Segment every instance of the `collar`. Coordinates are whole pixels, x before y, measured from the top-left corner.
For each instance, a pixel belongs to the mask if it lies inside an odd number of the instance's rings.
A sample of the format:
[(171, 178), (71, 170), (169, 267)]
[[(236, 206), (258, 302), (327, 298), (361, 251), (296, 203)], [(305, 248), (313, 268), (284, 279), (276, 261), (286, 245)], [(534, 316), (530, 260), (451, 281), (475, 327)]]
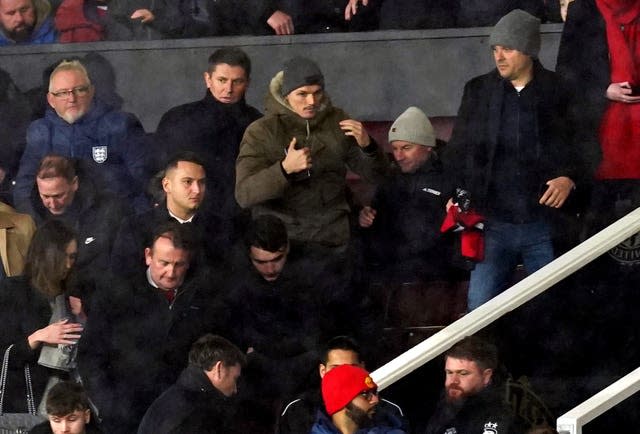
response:
[(174, 218), (176, 220), (181, 224), (188, 223), (192, 223), (193, 220), (196, 214), (192, 215), (189, 219), (185, 220), (178, 217), (174, 214), (167, 208), (167, 211), (170, 217)]

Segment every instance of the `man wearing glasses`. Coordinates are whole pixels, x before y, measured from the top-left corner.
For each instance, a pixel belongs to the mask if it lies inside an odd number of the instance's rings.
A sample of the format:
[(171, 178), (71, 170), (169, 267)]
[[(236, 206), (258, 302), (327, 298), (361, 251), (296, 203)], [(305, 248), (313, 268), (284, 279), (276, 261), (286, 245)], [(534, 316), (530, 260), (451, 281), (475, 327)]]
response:
[[(316, 421), (311, 430), (310, 434), (353, 434), (364, 428), (370, 427), (379, 401), (377, 391), (377, 386), (367, 371), (358, 366), (344, 364), (336, 367), (325, 374), (322, 380), (322, 394), (326, 412), (319, 411)], [(367, 432), (385, 432), (399, 434), (405, 432), (399, 429), (391, 429), (383, 431), (372, 430)]]
[(95, 90), (84, 66), (77, 60), (61, 62), (51, 73), (47, 98), (50, 107), (42, 118), (32, 122), (27, 132), (27, 144), (21, 160), (14, 189), (14, 203), (18, 209), (30, 213), (29, 195), (35, 181), (35, 176), (39, 163), (45, 155), (54, 154), (86, 161), (95, 175), (97, 184), (126, 200), (136, 208), (144, 208), (144, 202), (142, 198), (143, 184), (147, 177), (145, 160), (144, 131), (139, 121), (134, 115), (114, 109), (94, 97)]
[[(318, 388), (314, 387), (287, 404), (283, 406), (276, 431), (277, 434), (288, 434), (309, 433), (314, 423), (321, 421), (328, 422), (329, 418), (323, 407), (321, 392)], [(349, 365), (364, 368), (365, 364), (361, 357), (361, 350), (359, 345), (352, 337), (342, 335), (334, 337), (327, 342), (321, 350), (321, 358), (318, 368), (320, 379), (324, 378), (328, 372), (340, 366)], [(408, 425), (401, 408), (391, 401), (379, 397), (374, 416), (366, 432), (371, 434), (390, 433), (402, 433), (406, 431)]]

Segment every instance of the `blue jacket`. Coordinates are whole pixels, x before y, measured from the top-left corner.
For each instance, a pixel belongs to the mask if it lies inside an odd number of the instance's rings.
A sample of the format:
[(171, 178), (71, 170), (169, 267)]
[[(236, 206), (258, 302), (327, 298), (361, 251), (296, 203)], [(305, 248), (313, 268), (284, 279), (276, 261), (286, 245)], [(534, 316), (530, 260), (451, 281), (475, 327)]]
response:
[[(29, 40), (21, 43), (22, 44), (38, 44), (55, 43), (57, 40), (57, 34), (52, 16), (50, 15), (51, 7), (47, 1), (43, 0), (33, 0), (36, 16), (36, 25)], [(16, 42), (6, 36), (4, 32), (0, 30), (0, 46), (4, 46), (16, 44)]]
[[(315, 422), (311, 429), (310, 434), (340, 434), (340, 431), (335, 426), (328, 415), (323, 410), (318, 410)], [(372, 427), (358, 430), (355, 434), (405, 434), (404, 430), (398, 427), (382, 426), (374, 426)]]
[(136, 116), (112, 108), (94, 99), (91, 108), (84, 116), (73, 124), (69, 124), (49, 108), (44, 117), (31, 123), (27, 132), (27, 144), (20, 163), (14, 190), (14, 202), (17, 208), (31, 214), (31, 207), (29, 197), (40, 161), (45, 155), (53, 153), (67, 157), (83, 160), (95, 178), (98, 185), (130, 202), (142, 195), (143, 187), (147, 180), (146, 163), (147, 157), (143, 128)]

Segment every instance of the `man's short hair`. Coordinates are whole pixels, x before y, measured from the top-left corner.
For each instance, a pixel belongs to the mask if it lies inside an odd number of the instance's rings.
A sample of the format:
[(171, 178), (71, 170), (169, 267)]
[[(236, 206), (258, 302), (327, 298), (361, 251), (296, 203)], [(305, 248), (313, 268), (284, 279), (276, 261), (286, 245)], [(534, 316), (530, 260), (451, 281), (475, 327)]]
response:
[(445, 361), (447, 357), (468, 360), (475, 362), (481, 370), (487, 369), (491, 369), (495, 371), (498, 365), (498, 353), (495, 345), (483, 339), (476, 336), (467, 336), (455, 345), (445, 353)]
[(251, 221), (245, 234), (245, 244), (248, 249), (254, 247), (271, 252), (276, 252), (288, 246), (289, 240), (285, 224), (276, 216), (265, 214), (257, 217)]
[(330, 352), (334, 350), (339, 350), (350, 351), (356, 354), (361, 363), (361, 350), (359, 344), (352, 337), (344, 335), (332, 337), (324, 346), (323, 345), (320, 362), (324, 365), (327, 364)]
[(81, 384), (71, 381), (63, 381), (54, 385), (50, 390), (46, 399), (46, 411), (48, 415), (59, 416), (64, 416), (79, 410), (84, 411), (90, 408), (87, 394)]
[(85, 78), (88, 85), (91, 85), (91, 81), (87, 70), (82, 63), (78, 60), (63, 60), (54, 68), (49, 77), (49, 92), (53, 92), (52, 83), (53, 79), (58, 72), (67, 71), (77, 71), (81, 73)]
[(225, 47), (217, 50), (211, 54), (208, 60), (208, 72), (212, 73), (218, 64), (227, 64), (231, 66), (239, 66), (245, 71), (246, 77), (249, 80), (251, 73), (251, 61), (247, 54), (239, 48), (235, 47)]
[(177, 168), (179, 162), (189, 162), (200, 166), (204, 168), (205, 166), (203, 160), (195, 152), (189, 151), (179, 151), (171, 156), (167, 162), (164, 171), (165, 173), (171, 169)]
[(226, 367), (239, 365), (243, 368), (246, 364), (246, 358), (242, 351), (235, 345), (228, 340), (220, 336), (211, 334), (205, 334), (193, 343), (189, 352), (189, 364), (207, 371), (211, 370), (219, 360)]
[(153, 232), (150, 242), (149, 248), (153, 249), (156, 241), (160, 238), (165, 238), (170, 240), (175, 248), (185, 250), (193, 254), (195, 247), (195, 240), (191, 224), (186, 223), (182, 224), (174, 220), (171, 220), (158, 226)]
[(73, 182), (77, 175), (76, 172), (76, 163), (74, 160), (58, 155), (51, 154), (46, 156), (41, 160), (36, 176), (41, 179), (47, 179), (61, 177), (65, 179), (69, 182)]

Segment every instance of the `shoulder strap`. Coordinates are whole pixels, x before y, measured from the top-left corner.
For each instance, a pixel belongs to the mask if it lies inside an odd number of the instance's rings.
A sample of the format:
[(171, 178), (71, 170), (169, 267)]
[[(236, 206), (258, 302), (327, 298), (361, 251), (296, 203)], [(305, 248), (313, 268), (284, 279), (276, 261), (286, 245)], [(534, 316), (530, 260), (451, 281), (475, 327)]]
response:
[(0, 375), (0, 415), (4, 414), (3, 413), (3, 406), (5, 394), (6, 386), (6, 380), (8, 371), (8, 367), (9, 355), (10, 351), (14, 345), (13, 343), (5, 350), (2, 365), (2, 369)]
[[(2, 369), (0, 375), (0, 415), (4, 414), (3, 408), (6, 386), (10, 350), (13, 348), (14, 344), (11, 344), (5, 351), (3, 356)], [(29, 414), (35, 415), (36, 413), (35, 401), (33, 393), (29, 364), (27, 362), (24, 366), (24, 371), (26, 390), (27, 410)]]

